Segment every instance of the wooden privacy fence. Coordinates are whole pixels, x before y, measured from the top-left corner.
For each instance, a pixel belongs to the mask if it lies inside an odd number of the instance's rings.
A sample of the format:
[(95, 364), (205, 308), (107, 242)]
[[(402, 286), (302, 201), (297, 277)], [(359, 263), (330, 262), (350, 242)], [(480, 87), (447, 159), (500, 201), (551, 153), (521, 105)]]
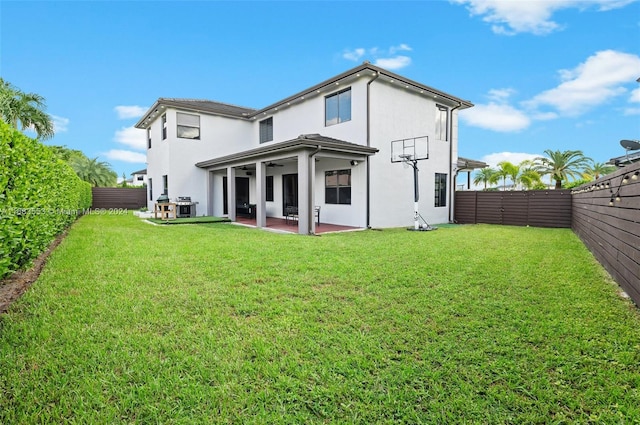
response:
[(105, 208), (138, 209), (147, 206), (146, 200), (147, 192), (146, 188), (115, 188), (93, 187), (92, 192), (93, 200), (91, 209)]
[(634, 301), (640, 307), (640, 162), (623, 168), (592, 183), (576, 188), (573, 192), (573, 212), (572, 229), (614, 279)]
[(570, 190), (541, 190), (539, 191), (509, 191), (491, 192), (459, 191), (455, 192), (455, 222), (462, 224), (471, 224), (482, 223), (525, 226), (571, 228), (572, 201)]

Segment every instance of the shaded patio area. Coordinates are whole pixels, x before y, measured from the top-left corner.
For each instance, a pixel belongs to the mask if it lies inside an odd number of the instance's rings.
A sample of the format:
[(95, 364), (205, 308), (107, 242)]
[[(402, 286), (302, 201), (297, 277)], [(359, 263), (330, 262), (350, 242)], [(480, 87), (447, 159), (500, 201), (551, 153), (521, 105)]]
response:
[[(276, 231), (294, 233), (298, 233), (298, 222), (294, 220), (286, 220), (281, 218), (267, 217), (265, 229)], [(323, 223), (317, 224), (315, 234), (361, 230), (364, 230), (361, 228)], [(236, 223), (248, 226), (256, 227), (256, 219), (244, 217), (237, 217), (235, 223)]]

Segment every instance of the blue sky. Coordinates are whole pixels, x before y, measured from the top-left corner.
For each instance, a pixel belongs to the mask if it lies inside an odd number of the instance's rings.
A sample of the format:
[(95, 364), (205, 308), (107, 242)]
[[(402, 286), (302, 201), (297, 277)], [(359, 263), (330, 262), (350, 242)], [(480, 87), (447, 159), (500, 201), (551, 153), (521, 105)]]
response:
[(45, 143), (82, 150), (87, 156), (109, 162), (120, 176), (146, 167), (144, 132), (132, 128), (141, 114), (160, 97), (208, 99), (259, 109), (358, 65), (366, 60), (409, 78), (467, 100), (477, 106), (460, 113), (459, 155), (493, 164), (505, 159), (515, 163), (543, 154), (544, 149), (561, 150), (578, 149), (600, 163), (624, 154), (620, 139), (640, 139), (640, 37), (640, 4), (637, 0), (539, 1), (454, 0), (450, 1), (316, 1), (256, 2), (182, 1), (0, 1), (0, 76), (24, 91), (38, 93), (47, 99), (47, 111), (55, 118), (56, 136)]

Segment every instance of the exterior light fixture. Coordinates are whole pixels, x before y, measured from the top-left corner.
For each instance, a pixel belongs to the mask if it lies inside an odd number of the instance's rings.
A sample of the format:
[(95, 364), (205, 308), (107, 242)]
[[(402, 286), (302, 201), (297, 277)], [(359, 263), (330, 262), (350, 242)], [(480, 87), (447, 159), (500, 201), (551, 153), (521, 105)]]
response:
[(621, 200), (620, 196), (616, 196), (615, 200), (617, 201), (615, 202), (620, 202)]
[(633, 180), (638, 180), (638, 175), (639, 177), (640, 173), (639, 171), (636, 171), (631, 178)]
[(614, 204), (614, 200), (615, 199), (611, 198), (608, 205), (611, 206), (615, 205)]

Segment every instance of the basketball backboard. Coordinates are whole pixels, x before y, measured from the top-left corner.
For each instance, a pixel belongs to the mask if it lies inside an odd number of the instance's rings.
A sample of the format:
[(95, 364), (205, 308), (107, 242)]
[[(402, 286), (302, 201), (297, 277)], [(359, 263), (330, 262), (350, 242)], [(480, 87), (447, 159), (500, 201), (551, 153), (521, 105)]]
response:
[(391, 142), (391, 163), (413, 161), (428, 159), (428, 136), (422, 136), (420, 137), (396, 140)]

